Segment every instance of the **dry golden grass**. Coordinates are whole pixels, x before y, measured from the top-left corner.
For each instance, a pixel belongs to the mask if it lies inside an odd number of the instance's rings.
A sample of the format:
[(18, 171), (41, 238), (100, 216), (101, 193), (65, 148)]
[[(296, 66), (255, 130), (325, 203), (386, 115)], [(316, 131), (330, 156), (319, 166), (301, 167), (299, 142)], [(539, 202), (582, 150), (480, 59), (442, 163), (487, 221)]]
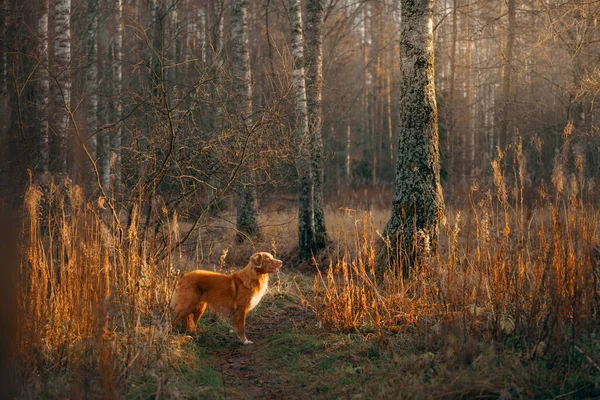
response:
[(599, 291), (598, 272), (600, 259), (599, 246), (600, 222), (594, 186), (579, 174), (572, 174), (567, 185), (560, 176), (553, 178), (556, 195), (550, 195), (541, 188), (537, 203), (525, 206), (523, 159), (517, 142), (515, 177), (510, 185), (502, 168), (503, 154), (493, 163), (494, 187), (483, 191), (475, 185), (471, 188), (469, 209), (449, 212), (441, 227), (437, 249), (421, 248), (410, 279), (404, 280), (396, 264), (376, 273), (376, 249), (383, 243), (379, 232), (384, 226), (377, 213), (350, 216), (354, 226), (348, 230), (348, 222), (339, 225), (338, 253), (328, 266), (322, 267), (315, 279), (312, 295), (305, 299), (325, 328), (336, 331), (350, 331), (381, 335), (385, 332), (403, 331), (407, 328), (433, 332), (456, 331), (463, 339), (473, 336), (499, 340), (510, 335), (526, 345), (527, 358), (541, 354), (552, 348), (555, 352), (578, 351), (592, 359), (582, 344), (598, 330)]
[[(152, 369), (157, 376), (169, 367), (169, 332), (168, 301), (176, 275), (172, 266), (174, 255), (170, 253), (160, 264), (147, 255), (153, 245), (152, 238), (141, 241), (136, 233), (139, 216), (134, 209), (132, 221), (121, 242), (112, 227), (104, 224), (100, 215), (102, 211), (96, 203), (84, 203), (79, 187), (67, 183), (63, 192), (52, 185), (46, 194), (37, 186), (31, 185), (25, 195), (22, 259), (19, 274), (18, 296), (19, 308), (15, 349), (19, 362), (19, 371), (23, 382), (36, 378), (41, 379), (35, 384), (22, 386), (34, 396), (52, 396), (53, 387), (46, 387), (46, 376), (60, 376), (64, 370), (71, 376), (66, 389), (64, 384), (58, 383), (61, 393), (71, 389), (73, 396), (95, 389), (110, 396), (115, 394), (116, 386), (142, 370)], [(177, 228), (173, 226), (168, 230), (175, 232)]]
[[(598, 331), (599, 284), (598, 278), (600, 218), (595, 189), (577, 172), (566, 178), (566, 168), (556, 168), (553, 196), (541, 189), (536, 203), (525, 205), (523, 171), (518, 166), (510, 183), (502, 168), (502, 156), (494, 165), (494, 186), (490, 189), (471, 188), (468, 209), (447, 211), (436, 249), (422, 249), (409, 279), (405, 279), (394, 264), (376, 273), (375, 256), (389, 211), (362, 201), (372, 195), (367, 192), (325, 210), (332, 244), (327, 253), (330, 263), (318, 267), (312, 288), (304, 283), (295, 286), (289, 275), (273, 282), (272, 296), (265, 300), (265, 307), (277, 308), (292, 302), (298, 309), (296, 289), (326, 331), (358, 333), (384, 343), (391, 334), (446, 341), (446, 349), (474, 362), (469, 349), (473, 338), (491, 343), (509, 339), (519, 343), (521, 358), (527, 360), (547, 354), (578, 354), (595, 368), (600, 368), (590, 340)], [(253, 243), (235, 244), (231, 217), (211, 218), (186, 246), (156, 259), (156, 249), (177, 242), (187, 226), (170, 210), (162, 209), (163, 227), (159, 234), (143, 233), (139, 208), (133, 206), (130, 221), (122, 236), (97, 202), (85, 202), (78, 187), (66, 184), (64, 188), (30, 186), (25, 196), (18, 292), (19, 305), (15, 352), (21, 397), (111, 397), (122, 395), (133, 397), (186, 397), (207, 389), (198, 377), (220, 378), (199, 359), (197, 346), (170, 331), (169, 297), (179, 272), (200, 267), (226, 270), (241, 267), (254, 250), (269, 250), (286, 260), (285, 273), (293, 272), (293, 261), (297, 246), (297, 211), (282, 208), (259, 217), (262, 236)], [(390, 350), (390, 360), (398, 365), (411, 364), (411, 359), (401, 360)]]

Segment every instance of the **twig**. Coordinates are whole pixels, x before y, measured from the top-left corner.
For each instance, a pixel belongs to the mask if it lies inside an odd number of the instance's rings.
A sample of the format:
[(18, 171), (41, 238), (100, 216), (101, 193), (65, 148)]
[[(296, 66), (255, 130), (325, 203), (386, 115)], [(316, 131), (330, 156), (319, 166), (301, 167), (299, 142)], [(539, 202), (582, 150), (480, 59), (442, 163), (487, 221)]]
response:
[(591, 358), (591, 355), (583, 349), (576, 345), (574, 345), (574, 348), (584, 356), (598, 371), (600, 371), (600, 367), (596, 361)]

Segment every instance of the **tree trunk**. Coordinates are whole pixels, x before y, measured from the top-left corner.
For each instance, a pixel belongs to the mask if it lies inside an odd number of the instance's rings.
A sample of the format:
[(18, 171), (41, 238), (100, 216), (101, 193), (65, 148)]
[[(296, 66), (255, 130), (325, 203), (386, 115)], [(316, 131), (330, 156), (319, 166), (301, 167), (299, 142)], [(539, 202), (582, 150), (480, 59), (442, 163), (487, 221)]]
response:
[(467, 0), (467, 10), (464, 16), (465, 22), (465, 78), (466, 100), (466, 107), (465, 130), (468, 140), (464, 140), (469, 143), (469, 162), (465, 174), (465, 178), (474, 177), (475, 167), (475, 158), (476, 142), (475, 131), (473, 123), (473, 116), (472, 109), (473, 105), (472, 88), (472, 83), (471, 79), (472, 75), (472, 58), (470, 34), (471, 0)]
[[(246, 19), (247, 7), (245, 0), (232, 0), (230, 6), (231, 42), (231, 59), (233, 74), (233, 89), (238, 108), (233, 115), (239, 116), (237, 130), (240, 138), (245, 138), (252, 123), (252, 90)], [(237, 233), (236, 238), (240, 242), (249, 237), (254, 237), (259, 234), (256, 216), (256, 205), (251, 168), (241, 168), (241, 175), (237, 190), (237, 214), (236, 225)]]
[[(95, 134), (98, 127), (98, 68), (97, 64), (98, 54), (98, 40), (97, 36), (98, 30), (98, 12), (96, 0), (88, 0), (88, 7), (87, 12), (89, 20), (87, 34), (87, 60), (86, 83), (86, 91), (89, 95), (89, 108), (87, 116), (88, 134), (88, 138), (86, 144), (88, 151), (95, 163), (97, 156), (97, 137)], [(94, 176), (92, 167), (90, 177)], [(90, 179), (90, 182), (95, 182), (95, 179)], [(90, 184), (90, 188), (95, 185)]]
[(351, 184), (351, 177), (352, 179), (351, 172), (351, 128), (349, 120), (347, 123), (346, 147), (346, 182), (349, 187)]
[(70, 78), (71, 48), (70, 44), (71, 34), (70, 20), (71, 10), (71, 0), (55, 0), (55, 41), (54, 56), (57, 67), (56, 76), (56, 81), (58, 85), (58, 94), (56, 99), (57, 109), (55, 130), (57, 139), (56, 153), (54, 153), (54, 164), (56, 172), (63, 174), (67, 174), (68, 144), (68, 137), (67, 133), (69, 120), (71, 89), (71, 82)]
[(307, 4), (306, 33), (306, 47), (307, 51), (306, 62), (306, 81), (308, 120), (310, 132), (310, 152), (313, 183), (313, 206), (316, 247), (321, 248), (327, 244), (327, 235), (323, 205), (324, 164), (322, 134), (322, 95), (323, 79), (322, 70), (323, 62), (322, 53), (323, 25), (324, 11), (323, 0), (309, 0)]
[(515, 36), (515, 25), (516, 9), (515, 0), (508, 0), (508, 23), (506, 35), (506, 51), (503, 58), (503, 70), (504, 74), (502, 84), (502, 94), (503, 98), (502, 115), (500, 123), (500, 132), (499, 139), (501, 147), (504, 148), (509, 142), (509, 136), (513, 127), (512, 121), (513, 115), (514, 101), (512, 95), (513, 63), (513, 59)]
[(386, 79), (387, 107), (387, 126), (389, 139), (388, 140), (389, 152), (389, 156), (390, 164), (389, 162), (390, 170), (393, 165), (394, 159), (393, 132), (392, 118), (391, 95), (392, 88), (391, 85), (391, 66), (387, 73)]
[[(0, 96), (2, 96), (2, 101), (7, 101), (6, 97), (8, 94), (8, 56), (6, 51), (0, 51)], [(3, 15), (0, 15), (0, 37), (2, 37), (4, 47), (8, 41), (7, 37), (8, 29), (8, 0), (2, 0), (0, 6), (4, 11)], [(44, 0), (43, 5), (44, 9), (41, 10), (42, 15), (40, 19), (40, 25), (37, 32), (41, 35), (43, 26), (45, 26), (46, 38), (47, 36), (48, 3)], [(2, 119), (3, 128), (7, 127), (9, 121)], [(42, 23), (44, 16), (46, 23)], [(3, 129), (0, 133), (6, 133)], [(46, 50), (47, 48), (47, 38), (46, 40)]]
[(452, 42), (450, 58), (450, 66), (449, 99), (447, 107), (447, 123), (446, 146), (445, 150), (448, 157), (448, 169), (450, 196), (457, 182), (457, 174), (456, 157), (458, 150), (458, 141), (455, 136), (456, 118), (455, 108), (456, 90), (456, 59), (458, 36), (457, 37), (458, 27), (458, 0), (453, 0), (452, 19)]
[(305, 86), (304, 71), (303, 38), (301, 9), (299, 0), (289, 0), (291, 24), (291, 49), (293, 60), (293, 85), (295, 92), (296, 138), (297, 142), (296, 159), (296, 167), (298, 172), (299, 184), (298, 192), (299, 200), (299, 255), (301, 260), (306, 260), (311, 258), (315, 243), (315, 235), (313, 197), (313, 184), (310, 160), (310, 133), (308, 125), (306, 90)]
[(214, 1), (208, 2), (209, 6), (209, 18), (211, 21), (211, 31), (210, 46), (212, 49), (210, 62), (214, 68), (222, 66), (224, 42), (224, 16), (225, 0), (216, 0)]
[(176, 84), (178, 59), (179, 55), (180, 40), (179, 35), (179, 19), (178, 4), (179, 0), (169, 0), (167, 12), (168, 12), (168, 27), (165, 42), (168, 43), (168, 48), (166, 64), (167, 68), (166, 72), (167, 82), (166, 86), (167, 90), (172, 89)]
[[(438, 234), (438, 224), (444, 209), (444, 203), (440, 179), (440, 170), (438, 140), (437, 107), (435, 97), (433, 35), (433, 0), (401, 0), (401, 9), (403, 26), (400, 38), (400, 48), (402, 72), (400, 96), (400, 119), (398, 151), (398, 160), (396, 166), (392, 211), (391, 216), (386, 226), (384, 234), (390, 241), (391, 247), (387, 256), (394, 262), (401, 262), (405, 276), (416, 260), (417, 252), (416, 244), (435, 247)], [(425, 252), (425, 248), (419, 247)]]
[(41, 15), (38, 24), (38, 45), (39, 59), (38, 76), (39, 82), (38, 107), (37, 107), (40, 120), (40, 143), (40, 167), (43, 174), (49, 172), (50, 147), (49, 142), (48, 107), (49, 101), (49, 78), (48, 69), (49, 65), (48, 42), (49, 18), (49, 0), (43, 0), (41, 3)]
[(200, 7), (198, 11), (198, 18), (200, 22), (200, 26), (197, 30), (197, 34), (198, 46), (200, 48), (201, 60), (200, 60), (202, 64), (205, 64), (207, 60), (206, 54), (207, 50), (206, 41), (206, 15), (204, 7)]
[(113, 80), (114, 84), (113, 95), (113, 121), (117, 122), (116, 128), (113, 139), (112, 148), (115, 154), (115, 161), (112, 167), (114, 178), (114, 184), (115, 190), (120, 191), (122, 167), (121, 161), (122, 147), (122, 123), (118, 122), (122, 117), (122, 77), (123, 55), (122, 51), (123, 43), (123, 13), (122, 0), (115, 0), (115, 35), (113, 41)]
[[(369, 59), (368, 36), (368, 9), (369, 3), (365, 2), (363, 6), (363, 19), (362, 24), (363, 30), (362, 34), (363, 68), (363, 107), (362, 114), (363, 136), (366, 142), (363, 148), (363, 159), (368, 162), (370, 156), (374, 149), (370, 127), (370, 92), (369, 88), (370, 84), (369, 73)], [(376, 165), (372, 165), (371, 173), (375, 166)], [(375, 181), (370, 183), (374, 185)]]

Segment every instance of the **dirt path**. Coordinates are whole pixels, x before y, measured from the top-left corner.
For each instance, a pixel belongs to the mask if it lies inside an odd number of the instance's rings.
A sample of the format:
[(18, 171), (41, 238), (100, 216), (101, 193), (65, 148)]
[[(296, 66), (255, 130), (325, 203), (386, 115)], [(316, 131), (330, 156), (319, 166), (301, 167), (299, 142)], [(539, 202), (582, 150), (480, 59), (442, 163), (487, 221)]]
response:
[(221, 372), (223, 381), (223, 394), (226, 399), (291, 399), (300, 398), (301, 394), (288, 385), (285, 373), (277, 370), (275, 360), (278, 356), (269, 351), (269, 340), (275, 333), (292, 332), (298, 325), (305, 325), (311, 317), (302, 307), (290, 307), (282, 308), (271, 307), (257, 315), (251, 315), (247, 322), (247, 336), (254, 344), (244, 346), (231, 335), (228, 343), (213, 349), (204, 349), (209, 357), (209, 362), (214, 369)]

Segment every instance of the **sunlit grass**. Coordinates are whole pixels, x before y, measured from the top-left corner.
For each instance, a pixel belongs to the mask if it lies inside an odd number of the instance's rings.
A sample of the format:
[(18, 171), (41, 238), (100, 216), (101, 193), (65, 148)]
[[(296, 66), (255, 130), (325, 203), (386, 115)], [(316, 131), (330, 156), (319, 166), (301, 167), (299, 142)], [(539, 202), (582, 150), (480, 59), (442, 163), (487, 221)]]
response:
[(474, 184), (470, 191), (468, 209), (450, 211), (441, 226), (438, 246), (434, 249), (420, 248), (410, 279), (404, 279), (397, 265), (376, 265), (377, 248), (385, 243), (380, 233), (384, 226), (374, 213), (349, 213), (344, 217), (353, 223), (340, 224), (337, 256), (327, 265), (320, 266), (312, 291), (305, 300), (326, 329), (382, 336), (386, 332), (405, 331), (412, 327), (438, 332), (458, 330), (462, 339), (472, 335), (490, 340), (501, 340), (507, 337), (517, 338), (529, 356), (550, 352), (578, 351), (589, 336), (598, 331), (598, 272), (599, 214), (593, 185), (575, 171), (565, 184), (563, 175), (554, 177), (554, 195), (542, 187), (534, 204), (527, 205), (524, 200), (525, 184), (522, 153), (516, 142), (514, 177), (509, 182), (502, 152), (493, 164), (494, 185), (486, 190)]
[[(340, 204), (343, 195), (325, 210), (332, 245), (318, 259), (312, 275), (309, 265), (295, 271), (297, 244), (297, 210), (282, 207), (259, 218), (262, 236), (253, 243), (237, 245), (227, 216), (211, 217), (188, 246), (157, 259), (155, 249), (176, 242), (187, 225), (170, 210), (160, 210), (166, 222), (159, 235), (142, 231), (138, 209), (134, 206), (122, 237), (99, 202), (86, 202), (77, 186), (41, 188), (31, 184), (25, 195), (18, 292), (19, 306), (15, 353), (22, 397), (65, 397), (99, 393), (138, 397), (220, 397), (219, 373), (208, 363), (208, 349), (234, 347), (230, 323), (208, 315), (200, 323), (200, 335), (193, 341), (170, 328), (169, 296), (180, 273), (199, 267), (227, 271), (242, 267), (254, 250), (271, 251), (285, 260), (283, 272), (271, 278), (271, 291), (249, 317), (250, 324), (267, 324), (275, 314), (297, 315), (302, 304), (315, 315), (268, 332), (260, 357), (281, 367), (286, 381), (300, 388), (306, 379), (322, 376), (307, 387), (318, 396), (346, 396), (346, 387), (387, 398), (417, 394), (425, 387), (435, 397), (485, 394), (548, 395), (585, 385), (585, 393), (593, 393), (598, 383), (592, 372), (599, 369), (598, 320), (599, 294), (598, 279), (600, 216), (595, 189), (577, 169), (569, 175), (566, 167), (557, 168), (551, 187), (538, 187), (535, 201), (524, 202), (525, 182), (517, 151), (514, 171), (510, 175), (502, 157), (494, 165), (494, 185), (474, 184), (468, 195), (468, 208), (448, 209), (441, 227), (438, 247), (420, 250), (410, 278), (404, 279), (397, 266), (377, 266), (377, 249), (384, 244), (380, 235), (390, 211), (362, 202), (370, 193), (349, 199), (347, 207)], [(480, 379), (474, 383), (460, 368), (468, 368)], [(542, 381), (549, 380), (557, 391), (543, 389)], [(521, 363), (533, 372), (523, 374)], [(556, 372), (545, 367), (550, 362)]]

